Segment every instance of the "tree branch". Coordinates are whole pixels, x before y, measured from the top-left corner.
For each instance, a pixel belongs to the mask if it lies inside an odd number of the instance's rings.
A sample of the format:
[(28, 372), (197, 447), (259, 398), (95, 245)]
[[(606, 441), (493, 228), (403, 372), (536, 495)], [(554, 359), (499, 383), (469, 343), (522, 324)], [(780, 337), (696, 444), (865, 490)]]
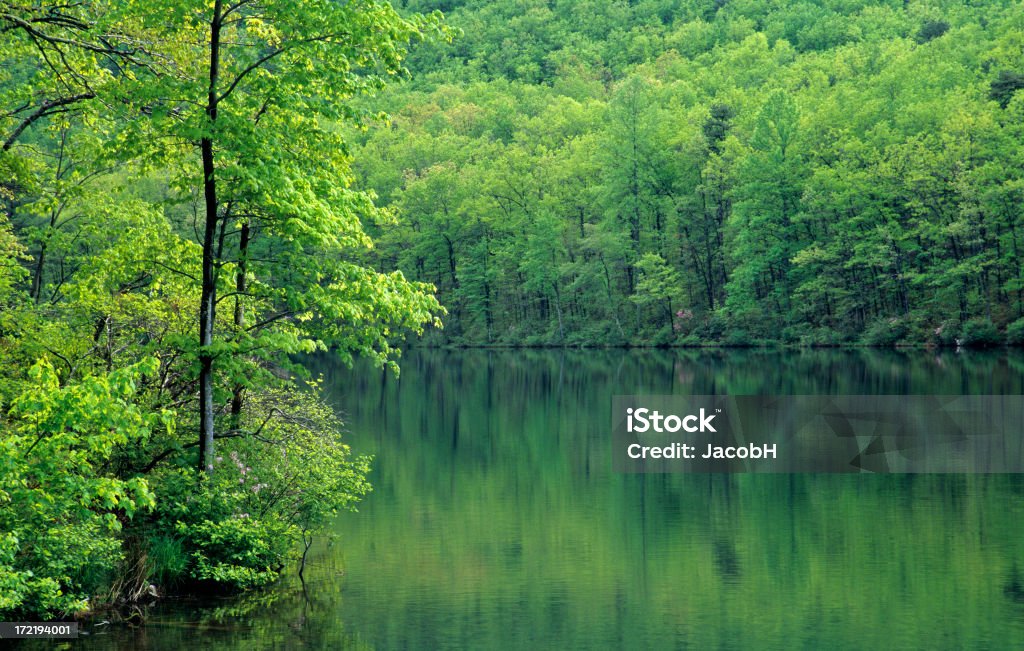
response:
[(10, 149), (23, 132), (36, 121), (50, 114), (60, 112), (59, 109), (82, 101), (94, 98), (96, 93), (90, 92), (83, 93), (53, 100), (47, 100), (35, 111), (24, 119), (22, 121), (5, 141), (0, 151), (6, 151)]
[(273, 50), (255, 61), (240, 72), (224, 92), (217, 99), (217, 103), (227, 98), (244, 78), (264, 64), (288, 50), (303, 44), (325, 41), (332, 38), (349, 35), (343, 31), (342, 33), (328, 34), (298, 40)]

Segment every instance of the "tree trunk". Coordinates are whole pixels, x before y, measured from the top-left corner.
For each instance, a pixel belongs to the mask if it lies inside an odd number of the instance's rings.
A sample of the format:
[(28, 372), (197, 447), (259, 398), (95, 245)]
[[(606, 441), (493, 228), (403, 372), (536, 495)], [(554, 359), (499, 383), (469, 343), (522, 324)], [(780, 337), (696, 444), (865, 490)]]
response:
[(450, 277), (454, 289), (459, 289), (459, 283), (457, 275), (457, 268), (453, 242), (447, 235), (442, 235), (442, 236), (446, 243)]
[(552, 285), (555, 297), (555, 305), (559, 330), (559, 344), (565, 341), (564, 329), (561, 305), (560, 293), (557, 284), (553, 282)]
[(213, 342), (216, 302), (216, 285), (215, 242), (219, 210), (215, 180), (215, 171), (212, 130), (217, 116), (217, 89), (219, 74), (220, 37), (222, 13), (222, 0), (215, 0), (213, 17), (211, 23), (210, 60), (208, 98), (206, 109), (207, 121), (200, 144), (202, 163), (205, 207), (199, 337), (199, 350), (200, 372), (199, 378), (200, 406), (200, 469), (209, 475), (213, 474), (214, 442), (213, 373), (213, 359), (210, 349)]
[(33, 275), (33, 280), (30, 292), (31, 296), (35, 303), (39, 304), (41, 297), (41, 288), (43, 281), (44, 268), (49, 234), (41, 243), (35, 271)]
[[(247, 290), (247, 253), (250, 237), (250, 224), (248, 220), (242, 223), (240, 237), (236, 279), (236, 295), (235, 300), (234, 323), (236, 330), (240, 333), (245, 329), (245, 311), (243, 299), (244, 294)], [(234, 428), (238, 428), (242, 409), (244, 388), (242, 384), (238, 383), (234, 385), (231, 406), (231, 413)]]

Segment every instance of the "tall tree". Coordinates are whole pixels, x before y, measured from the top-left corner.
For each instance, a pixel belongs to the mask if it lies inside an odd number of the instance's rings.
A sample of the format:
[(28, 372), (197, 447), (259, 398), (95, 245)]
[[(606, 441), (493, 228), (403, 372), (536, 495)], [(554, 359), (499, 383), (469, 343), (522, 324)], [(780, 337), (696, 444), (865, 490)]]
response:
[(735, 193), (737, 201), (733, 215), (734, 244), (733, 253), (737, 262), (729, 286), (731, 307), (742, 310), (754, 307), (764, 298), (769, 302), (761, 307), (780, 317), (790, 309), (789, 271), (792, 257), (801, 238), (793, 223), (800, 209), (802, 164), (797, 142), (799, 113), (794, 99), (784, 91), (776, 90), (770, 94), (758, 115), (750, 144), (752, 149), (741, 165)]
[[(157, 144), (156, 160), (170, 160), (180, 173), (174, 184), (183, 198), (195, 197), (198, 209), (193, 227), (203, 255), (197, 277), (200, 287), (197, 335), (199, 464), (212, 473), (218, 404), (223, 404), (216, 373), (227, 376), (234, 415), (241, 409), (241, 389), (270, 359), (298, 351), (337, 346), (346, 354), (363, 351), (385, 361), (392, 352), (387, 339), (394, 328), (419, 327), (439, 310), (428, 286), (408, 282), (399, 274), (381, 274), (352, 262), (354, 252), (371, 244), (362, 227), (362, 220), (386, 220), (388, 214), (375, 208), (370, 195), (351, 189), (350, 157), (338, 125), (348, 122), (364, 125), (376, 116), (352, 108), (353, 97), (380, 89), (386, 80), (403, 75), (402, 60), (408, 42), (437, 25), (437, 18), (402, 19), (388, 4), (371, 0), (343, 3), (326, 0), (215, 0), (200, 11), (185, 3), (151, 2), (139, 8), (149, 29), (161, 30), (165, 55), (176, 62), (175, 74), (138, 81), (131, 97), (151, 119), (127, 125), (121, 139), (127, 149)], [(220, 302), (229, 297), (235, 298), (234, 318), (227, 324), (217, 317)]]

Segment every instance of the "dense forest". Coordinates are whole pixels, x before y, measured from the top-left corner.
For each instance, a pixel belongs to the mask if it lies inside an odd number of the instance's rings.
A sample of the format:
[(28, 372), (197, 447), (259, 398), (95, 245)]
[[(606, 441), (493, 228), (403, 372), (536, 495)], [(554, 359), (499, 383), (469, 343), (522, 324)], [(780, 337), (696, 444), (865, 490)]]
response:
[(368, 463), (339, 440), (340, 421), (297, 359), (318, 351), (395, 366), (399, 346), (424, 333), (426, 343), (558, 345), (1024, 343), (1024, 149), (1024, 6), (1010, 1), (722, 0), (407, 2), (312, 0), (0, 0), (0, 619), (59, 616), (173, 591), (242, 589), (269, 584), (302, 553), (338, 509), (352, 507), (368, 490)]
[(380, 229), (372, 263), (436, 285), (450, 316), (431, 340), (467, 344), (756, 344), (767, 340), (800, 345), (926, 343), (988, 344), (1024, 341), (1024, 174), (1024, 93), (1024, 6), (1010, 1), (898, 0), (706, 0), (435, 2), (409, 0), (406, 10), (442, 9), (460, 35), (451, 46), (434, 42), (413, 51), (413, 82), (391, 88), (378, 103), (394, 117), (390, 128), (368, 131), (353, 149), (359, 180), (397, 213), (400, 224)]

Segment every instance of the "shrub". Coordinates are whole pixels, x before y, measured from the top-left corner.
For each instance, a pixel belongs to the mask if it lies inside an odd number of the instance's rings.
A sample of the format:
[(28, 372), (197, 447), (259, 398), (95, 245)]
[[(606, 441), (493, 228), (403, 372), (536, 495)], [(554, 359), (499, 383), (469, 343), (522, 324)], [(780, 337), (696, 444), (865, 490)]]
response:
[(153, 507), (153, 492), (142, 478), (119, 479), (105, 470), (117, 447), (145, 440), (159, 417), (145, 413), (135, 402), (135, 385), (141, 375), (156, 370), (154, 359), (104, 375), (90, 376), (61, 387), (54, 367), (44, 360), (31, 368), (28, 387), (14, 400), (8, 416), (0, 421), (0, 526), (0, 618), (31, 617), (47, 618), (88, 609), (90, 595), (100, 589), (123, 555), (120, 533), (123, 525), (139, 511)]
[(1024, 345), (1024, 318), (1020, 318), (1009, 325), (1006, 332), (1007, 336), (1007, 343), (1014, 345)]
[(988, 347), (1001, 345), (1002, 339), (995, 325), (987, 319), (981, 318), (974, 318), (965, 322), (961, 331), (961, 345), (971, 347)]
[(745, 347), (755, 345), (755, 341), (748, 332), (742, 329), (733, 329), (728, 332), (722, 343), (727, 346), (740, 347)]
[(820, 327), (815, 329), (806, 337), (800, 340), (801, 346), (821, 346), (825, 347), (832, 346), (840, 346), (843, 342), (843, 336), (839, 333), (832, 329), (827, 327)]
[[(221, 440), (212, 478), (200, 478), (192, 467), (180, 467), (162, 471), (156, 487), (159, 498), (154, 530), (164, 537), (171, 531), (181, 549), (172, 549), (171, 561), (184, 557), (185, 563), (166, 566), (163, 581), (201, 584), (236, 590), (263, 586), (273, 581), (286, 564), (300, 556), (300, 542), (323, 526), (339, 509), (352, 508), (370, 488), (365, 476), (369, 470), (368, 457), (354, 457), (340, 439), (341, 424), (332, 411), (313, 393), (285, 387), (252, 394), (240, 428), (250, 435)], [(149, 548), (169, 542), (153, 541)]]
[(656, 346), (670, 346), (676, 338), (676, 336), (671, 327), (666, 325), (659, 329), (651, 335), (649, 342)]
[(688, 334), (677, 339), (676, 344), (677, 346), (686, 347), (701, 347), (705, 342), (701, 340), (701, 338), (695, 334)]
[(259, 518), (243, 513), (217, 522), (206, 520), (193, 524), (182, 522), (177, 523), (177, 531), (193, 550), (191, 554), (191, 578), (199, 582), (211, 582), (224, 587), (239, 589), (263, 586), (273, 582), (288, 559), (295, 534), (294, 526), (273, 518)]
[(932, 330), (930, 334), (930, 339), (936, 343), (943, 346), (951, 346), (956, 345), (959, 333), (961, 329), (956, 320), (950, 319), (943, 322)]
[(893, 346), (903, 341), (908, 333), (908, 324), (903, 320), (896, 318), (890, 318), (876, 321), (866, 330), (861, 341), (867, 345), (880, 347)]
[(797, 324), (788, 326), (782, 329), (781, 334), (781, 342), (788, 345), (797, 344), (805, 346), (813, 344), (811, 340), (811, 326), (807, 324)]
[(730, 326), (730, 317), (722, 310), (717, 310), (706, 317), (705, 321), (692, 332), (704, 341), (717, 341), (721, 339)]

